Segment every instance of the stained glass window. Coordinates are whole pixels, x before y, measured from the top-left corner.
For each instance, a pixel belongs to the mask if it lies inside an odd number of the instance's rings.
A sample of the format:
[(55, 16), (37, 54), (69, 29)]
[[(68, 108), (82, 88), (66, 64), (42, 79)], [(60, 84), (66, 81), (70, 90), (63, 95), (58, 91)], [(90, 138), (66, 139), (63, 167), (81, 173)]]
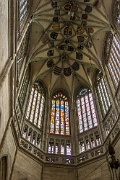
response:
[(79, 128), (79, 132), (81, 133), (88, 130), (89, 129), (90, 129), (97, 126), (98, 124), (98, 122), (95, 109), (93, 98), (91, 91), (87, 89), (82, 89), (78, 95), (77, 98), (77, 110), (78, 114)]
[(104, 78), (102, 77), (99, 81), (97, 87), (97, 94), (99, 99), (99, 103), (102, 111), (102, 115), (105, 116), (108, 111), (111, 104), (110, 97), (110, 95), (109, 95), (107, 86), (106, 86)]
[(45, 97), (44, 90), (41, 84), (42, 83), (35, 83), (32, 88), (31, 91), (29, 98), (29, 99), (26, 115), (26, 119), (33, 123), (33, 124), (39, 128), (41, 128), (42, 124), (43, 112), (44, 111)]
[(120, 49), (120, 44), (118, 40), (117, 36), (116, 34), (113, 38), (111, 46), (111, 49), (108, 62), (108, 66), (107, 64), (108, 68), (109, 72), (110, 72), (111, 78), (112, 79), (115, 86), (117, 89), (120, 79), (120, 63), (119, 61), (120, 57), (119, 59)]
[(61, 92), (58, 92), (53, 96), (52, 101), (51, 117), (50, 126), (50, 133), (52, 134), (69, 135), (70, 135), (69, 118), (69, 106), (68, 99), (66, 95), (60, 91)]

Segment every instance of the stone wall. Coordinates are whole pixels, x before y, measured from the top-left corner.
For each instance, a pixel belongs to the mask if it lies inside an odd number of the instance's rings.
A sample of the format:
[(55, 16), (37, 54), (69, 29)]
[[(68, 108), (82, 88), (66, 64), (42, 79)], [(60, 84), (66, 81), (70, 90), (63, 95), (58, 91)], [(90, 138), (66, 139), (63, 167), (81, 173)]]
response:
[[(0, 142), (0, 144), (2, 139), (9, 117), (9, 85), (8, 87), (9, 82), (8, 77), (5, 72), (6, 77), (3, 83), (1, 81), (3, 80), (2, 76), (3, 76), (5, 71), (6, 65), (6, 64), (8, 61), (8, 0), (0, 0)], [(2, 83), (2, 86), (1, 84)]]
[(7, 173), (6, 171), (7, 175), (7, 180), (11, 179), (10, 178), (11, 173), (12, 169), (12, 167), (14, 160), (16, 149), (16, 147), (12, 132), (11, 128), (9, 125), (9, 129), (8, 129), (3, 143), (2, 146), (0, 154), (0, 160), (3, 156), (7, 156)]
[(23, 153), (19, 151), (18, 151), (15, 162), (12, 176), (11, 180), (41, 180), (42, 166), (42, 165), (34, 160)]
[(100, 159), (102, 160), (97, 160), (93, 162), (89, 162), (89, 164), (82, 167), (79, 167), (78, 170), (78, 180), (110, 180), (110, 173), (108, 167), (108, 163), (107, 165), (106, 159)]
[(43, 180), (77, 180), (77, 170), (73, 167), (61, 166), (63, 167), (55, 165), (53, 167), (50, 163), (50, 165), (45, 165), (43, 171)]

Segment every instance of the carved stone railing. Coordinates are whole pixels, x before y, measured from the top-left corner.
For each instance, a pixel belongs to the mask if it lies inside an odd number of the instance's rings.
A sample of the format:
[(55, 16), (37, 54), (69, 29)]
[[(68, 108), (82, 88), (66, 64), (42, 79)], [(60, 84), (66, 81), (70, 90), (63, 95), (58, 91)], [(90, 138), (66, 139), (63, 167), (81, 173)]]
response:
[[(96, 158), (105, 155), (108, 147), (108, 142), (110, 139), (112, 143), (120, 132), (120, 122), (119, 124), (120, 117), (114, 109), (111, 109), (111, 110), (108, 115), (104, 121), (104, 123), (108, 123), (110, 124), (110, 128), (108, 134), (106, 134), (106, 137), (103, 143), (102, 144), (98, 144), (98, 146), (94, 147), (79, 154), (75, 156), (69, 155), (54, 154), (50, 153), (46, 153), (41, 150), (41, 146), (38, 147), (36, 143), (33, 144), (31, 140), (30, 139), (26, 139), (23, 135), (24, 131), (23, 132), (24, 128), (21, 132), (19, 116), (14, 115), (16, 116), (13, 119), (13, 123), (16, 134), (19, 144), (20, 148), (21, 148), (25, 150), (30, 153), (31, 153), (31, 155), (35, 157), (44, 163), (60, 164), (69, 165), (78, 165)], [(33, 127), (30, 123), (26, 121), (27, 124), (25, 125), (32, 126), (33, 130), (33, 132), (36, 131), (36, 133), (39, 133), (38, 129), (34, 129), (36, 127)], [(98, 130), (96, 127), (93, 131), (94, 134), (95, 132), (95, 136)], [(84, 134), (82, 138), (85, 136), (90, 134)], [(35, 133), (31, 134), (34, 135), (34, 134)], [(35, 142), (37, 142), (36, 140)]]
[(80, 164), (87, 161), (97, 157), (105, 154), (105, 150), (104, 146), (100, 146), (98, 147), (93, 149), (85, 152), (83, 153), (82, 153), (76, 157), (77, 159), (77, 164)]
[(45, 156), (45, 161), (47, 162), (61, 164), (76, 165), (76, 156), (66, 155), (62, 155), (50, 154), (46, 153)]
[(32, 155), (36, 157), (43, 162), (51, 163), (56, 164), (56, 163), (59, 164), (74, 165), (78, 165), (82, 163), (95, 158), (105, 154), (105, 150), (103, 146), (98, 147), (88, 151), (88, 152), (81, 153), (81, 154), (76, 156), (66, 155), (61, 155), (45, 153), (39, 149), (29, 142), (24, 139), (25, 138), (20, 138), (20, 147), (25, 150), (32, 154)]
[(33, 155), (37, 157), (38, 159), (43, 161), (44, 163), (45, 159), (45, 155), (44, 152), (43, 152), (38, 148), (36, 147), (32, 144), (23, 138), (20, 138), (20, 142), (19, 140), (20, 144), (19, 142), (21, 148), (23, 148), (23, 149), (28, 151), (29, 152)]

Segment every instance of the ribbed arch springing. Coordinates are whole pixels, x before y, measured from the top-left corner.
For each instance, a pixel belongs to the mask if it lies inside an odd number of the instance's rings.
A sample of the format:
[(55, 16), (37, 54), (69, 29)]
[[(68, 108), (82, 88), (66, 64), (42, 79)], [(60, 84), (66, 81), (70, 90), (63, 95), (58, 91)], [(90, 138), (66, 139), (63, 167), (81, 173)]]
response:
[(77, 101), (76, 99), (77, 107), (78, 118), (79, 124), (79, 133), (81, 133), (88, 130), (89, 129), (96, 127), (98, 125), (98, 121), (97, 119), (95, 107), (93, 99), (93, 96), (90, 90), (86, 88), (85, 88), (81, 90), (80, 91), (77, 96)]
[(38, 82), (36, 83), (32, 86), (31, 93), (30, 93), (28, 105), (26, 113), (26, 119), (33, 123), (33, 124), (39, 128), (43, 127), (42, 126), (42, 122), (44, 109), (45, 103), (45, 92), (43, 87), (41, 83)]

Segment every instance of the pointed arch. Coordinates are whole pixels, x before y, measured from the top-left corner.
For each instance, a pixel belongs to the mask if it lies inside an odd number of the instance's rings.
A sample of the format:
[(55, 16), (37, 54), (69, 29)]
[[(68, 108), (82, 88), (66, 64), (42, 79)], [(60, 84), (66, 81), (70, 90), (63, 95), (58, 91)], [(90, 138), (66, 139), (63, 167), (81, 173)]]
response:
[(50, 133), (52, 134), (69, 135), (70, 135), (70, 122), (69, 124), (70, 118), (69, 105), (69, 101), (67, 95), (61, 90), (56, 92), (55, 92), (52, 97), (52, 104), (51, 111), (50, 128)]
[(41, 82), (40, 81), (36, 81), (33, 85), (31, 89), (31, 91), (29, 97), (28, 104), (26, 112), (26, 120), (30, 121), (32, 123), (39, 128), (42, 128), (42, 124), (44, 112), (45, 100), (45, 90)]
[(92, 92), (91, 93), (90, 89), (86, 88), (82, 88), (77, 95), (76, 100), (77, 108), (78, 120), (79, 126), (78, 124), (79, 133), (81, 133), (97, 126), (98, 125), (98, 121), (95, 108)]

